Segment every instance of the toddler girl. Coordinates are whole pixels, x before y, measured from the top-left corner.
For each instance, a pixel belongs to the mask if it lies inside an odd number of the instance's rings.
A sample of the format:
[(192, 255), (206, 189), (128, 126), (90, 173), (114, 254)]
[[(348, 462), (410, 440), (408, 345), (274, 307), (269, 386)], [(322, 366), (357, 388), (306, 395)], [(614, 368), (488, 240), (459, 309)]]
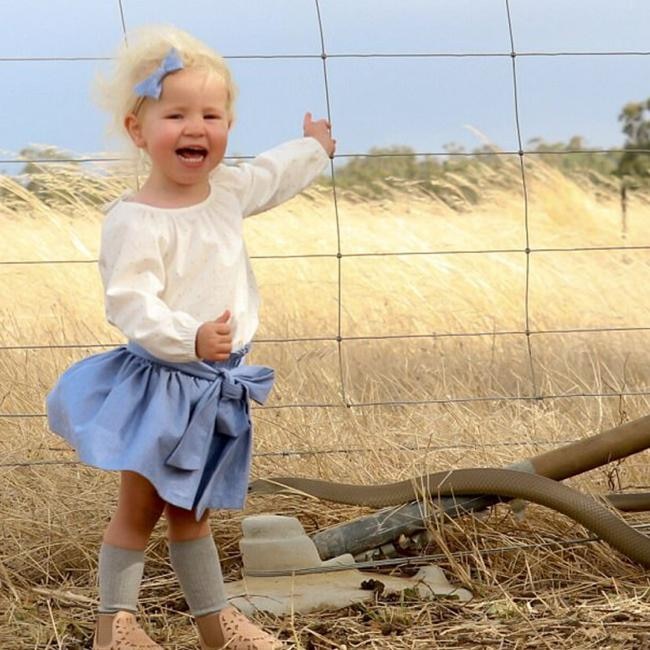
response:
[(274, 380), (271, 368), (243, 364), (258, 323), (258, 292), (242, 236), (242, 219), (280, 204), (304, 189), (322, 172), (335, 148), (328, 123), (305, 114), (303, 135), (236, 167), (222, 164), (234, 115), (235, 88), (225, 61), (204, 44), (175, 28), (147, 28), (119, 52), (105, 95), (117, 124), (150, 161), (149, 175), (138, 192), (124, 195), (108, 207), (102, 228), (99, 268), (104, 286), (106, 316), (128, 339), (128, 345), (84, 359), (66, 370), (47, 399), (50, 428), (72, 444), (83, 461), (98, 468), (121, 471), (117, 509), (107, 527), (99, 554), (99, 610), (93, 645), (94, 650), (160, 649), (135, 621), (146, 544), (160, 515), (167, 517), (170, 560), (198, 626), (202, 649), (259, 650), (281, 647), (280, 643), (227, 604), (217, 550), (208, 525), (209, 508), (243, 508), (248, 483), (252, 439), (249, 397), (263, 404)]

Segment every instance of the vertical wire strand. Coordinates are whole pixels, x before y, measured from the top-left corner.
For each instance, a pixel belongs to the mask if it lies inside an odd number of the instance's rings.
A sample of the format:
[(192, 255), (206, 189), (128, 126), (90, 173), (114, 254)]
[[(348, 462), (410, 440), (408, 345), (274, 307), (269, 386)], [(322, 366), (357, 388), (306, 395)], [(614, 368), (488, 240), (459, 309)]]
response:
[(123, 34), (124, 42), (128, 47), (128, 38), (127, 33), (125, 16), (123, 4), (122, 0), (118, 0), (118, 5), (119, 9), (122, 28)]
[[(551, 249), (531, 248), (529, 228), (529, 203), (527, 181), (527, 167), (526, 154), (536, 155), (544, 152), (525, 151), (523, 147), (520, 120), (517, 68), (517, 60), (521, 57), (539, 56), (608, 55), (629, 54), (650, 56), (650, 52), (583, 52), (579, 53), (547, 52), (529, 53), (516, 51), (513, 27), (509, 0), (505, 0), (505, 4), (510, 42), (510, 53), (501, 53), (497, 55), (504, 58), (511, 57), (515, 124), (519, 149), (515, 151), (501, 152), (501, 155), (511, 155), (517, 153), (519, 155), (524, 207), (525, 249), (518, 248), (516, 252), (522, 252), (526, 254), (524, 307), (525, 313), (525, 330), (514, 332), (500, 332), (500, 334), (525, 334), (533, 395), (494, 396), (483, 398), (476, 396), (466, 399), (454, 399), (442, 400), (438, 399), (411, 401), (407, 400), (394, 400), (383, 402), (352, 403), (346, 397), (346, 387), (343, 360), (343, 343), (348, 340), (390, 338), (388, 337), (343, 337), (342, 326), (342, 293), (343, 282), (342, 261), (344, 257), (360, 255), (352, 252), (342, 255), (341, 248), (340, 217), (338, 208), (336, 180), (333, 162), (330, 161), (333, 191), (333, 201), (336, 219), (337, 239), (338, 301), (337, 336), (311, 340), (327, 340), (337, 343), (339, 372), (343, 402), (336, 407), (365, 406), (373, 407), (379, 405), (390, 407), (396, 404), (475, 402), (487, 400), (519, 399), (527, 401), (560, 399), (570, 397), (610, 397), (622, 395), (648, 395), (647, 391), (588, 392), (574, 393), (570, 395), (555, 395), (551, 392), (544, 393), (540, 386), (538, 390), (536, 374), (543, 377), (543, 373), (539, 369), (535, 372), (532, 338), (534, 334), (558, 333), (565, 331), (618, 331), (619, 328), (599, 328), (587, 330), (558, 330), (540, 331), (531, 329), (530, 309), (531, 257), (532, 253), (542, 253), (557, 250), (569, 251), (578, 250), (613, 250), (640, 249), (648, 247), (606, 247)], [(331, 105), (328, 81), (327, 59), (344, 57), (351, 58), (366, 55), (352, 54), (328, 54), (326, 50), (323, 24), (318, 0), (315, 0), (321, 43), (321, 52), (320, 57), (323, 63), (323, 70), (328, 117), (331, 122)], [(117, 0), (122, 26), (125, 44), (128, 45), (124, 0)], [(77, 263), (77, 260), (52, 261), (0, 262), (0, 264), (61, 263)], [(283, 405), (287, 408), (318, 407), (329, 408), (334, 404)], [(387, 57), (420, 56), (406, 53), (380, 54), (367, 55), (371, 57)], [(0, 418), (11, 417), (43, 417), (43, 414), (0, 414)], [(451, 254), (503, 252), (499, 251), (485, 250), (483, 251), (451, 251)], [(4, 346), (5, 349), (15, 348), (36, 349), (40, 346)], [(493, 56), (489, 53), (459, 54), (459, 56)], [(44, 60), (83, 60), (78, 57), (70, 57), (63, 59), (52, 57)], [(457, 56), (449, 53), (430, 53), (425, 56)], [(319, 55), (290, 55), (300, 58), (315, 58)], [(403, 254), (418, 254), (411, 251), (402, 253), (386, 253), (386, 255)], [(87, 346), (53, 346), (47, 346), (47, 348), (68, 347), (89, 347)], [(372, 154), (343, 154), (343, 158), (353, 155), (367, 156)], [(449, 253), (449, 251), (431, 251), (425, 254)], [(610, 149), (599, 152), (621, 152), (624, 150)], [(567, 155), (578, 151), (564, 150), (562, 154)], [(285, 58), (287, 57), (271, 55), (263, 58)], [(32, 58), (13, 58), (10, 60), (32, 60)], [(256, 57), (238, 56), (233, 58), (258, 58)], [(439, 151), (428, 155), (442, 155)], [(475, 333), (469, 335), (482, 335), (487, 333)], [(454, 337), (462, 333), (452, 333)], [(288, 342), (292, 339), (282, 339)], [(55, 161), (42, 161), (48, 163)], [(383, 253), (371, 253), (375, 255)]]
[(525, 272), (525, 292), (524, 296), (525, 328), (525, 333), (532, 393), (534, 397), (540, 397), (538, 389), (533, 357), (530, 322), (530, 259), (531, 253), (529, 223), (529, 210), (528, 191), (525, 162), (525, 154), (522, 141), (519, 107), (516, 59), (517, 55), (515, 45), (509, 0), (505, 0), (505, 5), (511, 51), (511, 62), (513, 86), (513, 93), (514, 115), (522, 184), (524, 216), (525, 242), (525, 253), (526, 257)]
[[(124, 42), (127, 47), (129, 46), (128, 37), (128, 33), (126, 25), (125, 13), (124, 11), (123, 0), (118, 0), (118, 4), (123, 35)], [(137, 160), (135, 163), (135, 168), (133, 173), (135, 182), (136, 189), (139, 191), (140, 187), (139, 166)]]
[[(339, 376), (341, 393), (341, 399), (346, 406), (350, 404), (347, 395), (343, 361), (342, 340), (342, 259), (341, 246), (340, 217), (338, 208), (336, 178), (333, 156), (330, 160), (330, 170), (332, 181), (332, 194), (336, 225), (337, 243), (337, 328), (337, 334), (336, 338), (337, 344)], [(327, 69), (327, 54), (325, 46), (323, 23), (320, 9), (319, 0), (315, 0), (315, 5), (318, 23), (320, 41), (327, 115), (328, 122), (332, 125), (331, 105)]]

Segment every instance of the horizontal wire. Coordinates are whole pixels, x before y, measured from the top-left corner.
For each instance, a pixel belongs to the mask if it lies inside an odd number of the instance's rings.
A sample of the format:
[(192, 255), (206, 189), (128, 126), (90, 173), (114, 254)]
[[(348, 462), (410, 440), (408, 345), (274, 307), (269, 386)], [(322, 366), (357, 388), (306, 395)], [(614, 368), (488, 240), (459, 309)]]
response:
[[(330, 455), (372, 452), (402, 452), (423, 451), (432, 453), (440, 451), (448, 451), (466, 449), (481, 449), (511, 447), (519, 447), (531, 445), (547, 445), (568, 444), (581, 441), (578, 439), (549, 440), (541, 439), (539, 440), (517, 441), (481, 444), (420, 445), (422, 446), (402, 445), (381, 448), (373, 447), (319, 449), (309, 449), (303, 450), (295, 449), (261, 452), (254, 452), (253, 456), (258, 458), (271, 457)], [(37, 465), (86, 465), (80, 461), (43, 460), (35, 461), (19, 461), (0, 463), (0, 468), (25, 467)], [(54, 448), (49, 451), (74, 453), (74, 449)]]
[[(630, 56), (650, 56), (650, 51), (636, 50), (619, 50), (615, 51), (541, 51), (521, 52), (517, 51), (501, 52), (377, 52), (366, 53), (360, 52), (335, 53), (329, 52), (306, 53), (246, 54), (222, 55), (226, 60), (319, 59), (362, 59), (375, 58), (379, 59), (430, 58), (500, 58), (533, 57)], [(0, 63), (31, 62), (106, 62), (114, 60), (114, 57), (106, 56), (24, 56), (8, 57), (4, 56), (0, 58)]]
[[(68, 157), (28, 158), (12, 158), (0, 159), (0, 163), (18, 163), (22, 164), (37, 163), (46, 165), (51, 164), (70, 163), (93, 162), (125, 162), (132, 163), (134, 159), (121, 156), (79, 156), (72, 158)], [(224, 156), (224, 160), (248, 160), (257, 157), (253, 155), (231, 155), (229, 156)]]
[[(420, 251), (379, 251), (335, 253), (278, 254), (272, 255), (251, 255), (249, 259), (258, 260), (311, 259), (332, 259), (382, 257), (433, 256), (456, 255), (524, 254), (528, 255), (544, 253), (639, 251), (650, 250), (650, 244), (645, 245), (593, 246), (558, 247), (520, 248), (474, 249), (434, 250)], [(7, 265), (19, 265), (30, 266), (56, 264), (97, 264), (99, 259), (93, 258), (91, 259), (38, 260), (0, 260), (0, 266)]]
[[(528, 330), (498, 330), (471, 332), (441, 332), (406, 334), (344, 336), (328, 336), (273, 338), (260, 338), (254, 340), (254, 345), (294, 343), (362, 341), (428, 339), (486, 337), (509, 336), (530, 336), (564, 334), (645, 332), (650, 330), (650, 326), (609, 327), (571, 328)], [(86, 349), (118, 347), (123, 346), (125, 342), (114, 342), (112, 343), (78, 343), (41, 345), (35, 344), (13, 345), (0, 345), (0, 351), (10, 351), (31, 350), (35, 351), (69, 349)]]
[(367, 251), (336, 253), (272, 255), (251, 255), (251, 259), (284, 259), (307, 258), (342, 258), (402, 256), (432, 256), (455, 255), (517, 254), (522, 253), (529, 254), (567, 252), (597, 252), (620, 251), (650, 250), (650, 244), (641, 244), (637, 245), (609, 245), (593, 246), (518, 248), (474, 249), (460, 249), (413, 251)]
[[(348, 341), (355, 342), (362, 341), (427, 339), (486, 337), (507, 336), (527, 336), (565, 334), (598, 333), (618, 333), (650, 331), (650, 326), (632, 326), (628, 327), (604, 327), (549, 329), (531, 330), (497, 330), (473, 332), (442, 332), (407, 334), (372, 335), (289, 338), (274, 339), (268, 338), (262, 338), (254, 340), (254, 344), (277, 344), (299, 342), (343, 342)], [(12, 345), (4, 348), (0, 345), (0, 351), (4, 349), (13, 349)], [(22, 348), (32, 349), (29, 345)]]
[(646, 56), (650, 55), (650, 51), (619, 50), (621, 51), (565, 51), (545, 52), (541, 51), (521, 52), (514, 52), (513, 54), (518, 57), (532, 57), (577, 56)]
[(130, 162), (130, 159), (122, 157), (103, 157), (81, 156), (82, 157), (70, 158), (0, 158), (0, 163), (5, 164), (28, 164), (32, 163), (45, 164), (76, 163), (85, 162)]
[[(379, 153), (365, 152), (337, 153), (333, 155), (331, 159), (360, 158), (440, 157), (451, 158), (460, 157), (474, 157), (552, 155), (597, 154), (624, 153), (632, 151), (636, 153), (650, 153), (650, 149), (646, 148), (627, 149), (623, 148), (583, 148), (579, 149), (545, 150), (499, 150), (460, 152), (436, 151), (417, 151), (395, 152), (388, 151)], [(0, 163), (7, 164), (20, 164), (35, 163), (47, 165), (52, 164), (90, 162), (132, 162), (132, 159), (124, 157), (83, 156), (72, 158), (61, 157), (53, 158), (0, 158)], [(225, 156), (224, 160), (234, 161), (255, 159), (256, 155)]]
[(392, 152), (388, 151), (379, 153), (337, 153), (332, 158), (386, 158), (409, 157), (445, 157), (518, 156), (543, 155), (601, 154), (634, 152), (635, 153), (650, 153), (650, 148), (639, 148), (629, 149), (617, 147), (618, 148), (588, 148), (553, 150), (528, 150), (523, 148), (519, 150), (490, 150), (451, 152), (432, 151), (426, 152), (407, 151), (403, 152)]
[(602, 56), (650, 56), (650, 51), (620, 50), (618, 51), (554, 51), (546, 52), (542, 51), (522, 52), (518, 51), (500, 52), (453, 52), (405, 53), (327, 53), (326, 58), (446, 58), (485, 58), (502, 57), (506, 58), (527, 57), (543, 57)]
[[(492, 402), (541, 402), (547, 400), (595, 398), (611, 398), (650, 396), (650, 389), (635, 391), (592, 392), (584, 392), (553, 394), (525, 395), (518, 396), (506, 395), (476, 396), (402, 400), (365, 401), (331, 402), (308, 402), (258, 406), (250, 407), (255, 411), (263, 411), (293, 409), (298, 408), (331, 408), (346, 409), (383, 407), (390, 408), (405, 406), (432, 405), (437, 404), (458, 404)], [(47, 418), (47, 413), (25, 412), (27, 413), (0, 413), (0, 418), (13, 419), (24, 419)]]
[[(115, 57), (105, 56), (28, 56), (24, 57), (0, 57), (0, 63), (19, 62), (107, 62), (115, 60)], [(314, 53), (297, 54), (288, 53), (284, 54), (260, 54), (238, 55), (224, 55), (224, 59), (233, 59), (237, 60), (246, 59), (323, 59), (322, 55)]]
[(0, 62), (59, 62), (102, 61), (112, 61), (114, 57), (98, 56), (36, 56), (14, 57), (0, 57)]
[[(132, 158), (121, 156), (79, 156), (72, 158), (67, 157), (29, 158), (18, 158), (0, 159), (0, 163), (30, 163), (49, 164), (68, 163), (91, 162), (133, 162)], [(225, 155), (223, 160), (230, 161), (249, 160), (257, 157), (252, 154), (250, 155)]]

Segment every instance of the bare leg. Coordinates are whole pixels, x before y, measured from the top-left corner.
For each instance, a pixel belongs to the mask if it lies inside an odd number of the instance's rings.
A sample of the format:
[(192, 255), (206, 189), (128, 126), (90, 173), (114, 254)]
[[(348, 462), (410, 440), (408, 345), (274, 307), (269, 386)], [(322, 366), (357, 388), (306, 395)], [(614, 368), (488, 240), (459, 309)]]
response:
[(180, 542), (192, 540), (204, 537), (210, 535), (209, 519), (209, 510), (206, 510), (202, 518), (197, 522), (193, 511), (183, 509), (166, 503), (164, 510), (168, 525), (168, 538), (170, 542)]
[(152, 484), (144, 477), (136, 473), (124, 470), (121, 474), (121, 481), (117, 508), (104, 534), (103, 542), (121, 548), (136, 550), (144, 550), (154, 527), (161, 516), (165, 503), (159, 496)]

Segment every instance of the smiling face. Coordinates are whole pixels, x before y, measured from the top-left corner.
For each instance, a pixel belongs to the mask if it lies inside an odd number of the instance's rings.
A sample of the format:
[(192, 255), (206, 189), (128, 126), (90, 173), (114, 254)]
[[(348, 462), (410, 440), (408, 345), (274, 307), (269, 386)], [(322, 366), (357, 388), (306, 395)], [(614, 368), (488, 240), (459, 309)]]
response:
[(209, 192), (208, 178), (211, 171), (222, 161), (225, 154), (230, 124), (229, 97), (226, 85), (219, 75), (190, 67), (168, 75), (163, 79), (162, 92), (159, 100), (146, 99), (136, 114), (130, 113), (125, 120), (125, 125), (136, 146), (146, 150), (151, 159), (152, 167), (151, 174), (147, 182), (151, 189), (167, 194), (179, 191), (186, 195), (194, 193), (198, 196)]

